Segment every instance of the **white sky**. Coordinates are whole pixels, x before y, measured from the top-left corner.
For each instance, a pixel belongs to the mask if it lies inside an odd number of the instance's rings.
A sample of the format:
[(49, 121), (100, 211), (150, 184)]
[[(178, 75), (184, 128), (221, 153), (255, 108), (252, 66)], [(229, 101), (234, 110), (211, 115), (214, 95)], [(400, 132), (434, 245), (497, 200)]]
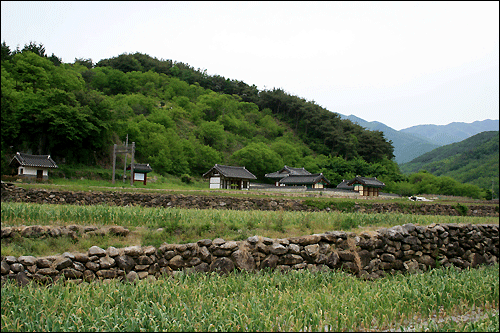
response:
[(95, 62), (122, 54), (139, 52), (160, 59), (167, 59), (188, 64), (196, 69), (206, 69), (209, 75), (218, 75), (256, 85), (260, 89), (281, 88), (290, 94), (315, 102), (328, 110), (347, 115), (352, 114), (368, 121), (379, 121), (397, 130), (421, 124), (445, 125), (454, 122), (468, 122), (499, 118), (499, 1), (477, 2), (254, 2), (75, 2), (67, 1), (47, 2), (1, 1), (1, 39), (13, 50), (18, 46), (22, 48), (31, 41), (43, 44), (49, 56), (53, 53), (65, 63), (73, 63), (76, 58), (90, 58)]

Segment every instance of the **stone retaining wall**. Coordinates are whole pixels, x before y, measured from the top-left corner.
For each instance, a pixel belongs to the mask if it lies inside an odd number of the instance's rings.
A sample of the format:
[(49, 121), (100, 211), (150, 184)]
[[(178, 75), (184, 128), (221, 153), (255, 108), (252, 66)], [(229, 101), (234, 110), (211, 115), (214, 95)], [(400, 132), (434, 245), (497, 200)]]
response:
[(437, 224), (428, 226), (406, 225), (380, 229), (372, 235), (364, 231), (358, 235), (354, 233), (335, 231), (292, 238), (274, 239), (254, 235), (243, 241), (227, 241), (221, 238), (200, 240), (196, 243), (180, 244), (163, 244), (157, 248), (153, 246), (131, 246), (119, 249), (112, 247), (105, 249), (93, 245), (86, 253), (68, 253), (38, 258), (31, 256), (1, 256), (1, 275), (2, 283), (8, 279), (15, 279), (21, 286), (34, 281), (44, 284), (62, 280), (76, 283), (114, 279), (129, 281), (144, 279), (156, 280), (163, 275), (170, 276), (183, 272), (187, 274), (195, 272), (218, 272), (223, 274), (233, 271), (253, 271), (267, 269), (284, 271), (306, 269), (317, 271), (339, 269), (365, 279), (374, 279), (396, 272), (420, 272), (438, 266), (446, 267), (452, 265), (462, 268), (475, 267), (481, 264), (493, 264), (498, 262), (499, 243), (498, 224), (481, 225)]
[[(60, 204), (89, 205), (106, 204), (119, 206), (138, 205), (149, 207), (168, 207), (202, 209), (257, 210), (310, 211), (320, 211), (321, 209), (306, 204), (304, 200), (283, 198), (262, 198), (194, 195), (149, 193), (144, 193), (84, 191), (62, 191), (19, 188), (9, 183), (2, 183), (1, 192), (1, 201), (26, 202), (45, 204)], [(379, 213), (394, 212), (424, 215), (446, 215), (457, 216), (461, 214), (454, 205), (421, 203), (412, 202), (407, 204), (403, 204), (391, 202), (383, 203), (363, 202), (366, 200), (362, 200), (351, 207), (342, 207), (341, 210), (347, 212)], [(498, 205), (467, 205), (468, 209), (466, 215), (471, 216), (499, 216), (499, 209)], [(334, 205), (330, 205), (323, 211), (334, 211), (339, 209)]]

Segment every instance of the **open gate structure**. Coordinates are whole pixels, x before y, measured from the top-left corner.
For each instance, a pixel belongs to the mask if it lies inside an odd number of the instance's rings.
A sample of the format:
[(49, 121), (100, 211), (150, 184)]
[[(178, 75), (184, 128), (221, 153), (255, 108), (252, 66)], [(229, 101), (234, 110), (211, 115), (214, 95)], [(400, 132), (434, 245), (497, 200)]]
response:
[[(119, 154), (124, 154), (131, 153), (131, 173), (130, 182), (132, 186), (134, 180), (132, 174), (133, 174), (134, 166), (135, 145), (134, 141), (129, 147), (128, 142), (128, 135), (127, 138), (127, 143), (124, 145), (120, 145), (114, 144), (113, 151), (113, 167), (112, 180), (112, 184), (115, 184), (115, 179), (116, 159), (116, 155)], [(126, 164), (126, 157), (125, 155), (124, 177), (124, 182), (125, 180)]]

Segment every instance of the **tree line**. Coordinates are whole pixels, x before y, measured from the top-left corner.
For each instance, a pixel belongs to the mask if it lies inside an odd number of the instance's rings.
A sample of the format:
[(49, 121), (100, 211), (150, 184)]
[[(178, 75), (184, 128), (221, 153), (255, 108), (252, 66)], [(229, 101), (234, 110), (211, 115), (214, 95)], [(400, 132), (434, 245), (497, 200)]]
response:
[(382, 131), (370, 131), (325, 109), (313, 102), (288, 94), (281, 89), (266, 90), (262, 91), (241, 81), (206, 75), (206, 70), (195, 69), (183, 63), (154, 58), (140, 53), (120, 55), (94, 64), (92, 59), (77, 59), (72, 63), (63, 63), (54, 54), (48, 57), (42, 44), (31, 43), (13, 51), (3, 42), (1, 46), (2, 122), (1, 144), (3, 169), (16, 151), (50, 155), (59, 163), (109, 166), (113, 143), (123, 143), (126, 136), (136, 143), (136, 158), (139, 163), (150, 163), (158, 174), (187, 175), (200, 176), (216, 163), (244, 166), (264, 182), (264, 173), (277, 171), (285, 165), (305, 168), (311, 172), (322, 172), (335, 185), (358, 174), (375, 177), (387, 183), (407, 181), (394, 160), (392, 143), (385, 139)]

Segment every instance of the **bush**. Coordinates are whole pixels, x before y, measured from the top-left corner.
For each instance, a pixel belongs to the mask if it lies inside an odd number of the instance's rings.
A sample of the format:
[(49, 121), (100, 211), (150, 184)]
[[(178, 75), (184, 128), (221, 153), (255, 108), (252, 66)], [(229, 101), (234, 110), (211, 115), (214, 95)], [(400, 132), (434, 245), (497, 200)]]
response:
[(469, 209), (468, 208), (466, 205), (463, 205), (459, 203), (455, 206), (454, 207), (461, 216), (466, 216)]
[(182, 174), (181, 176), (181, 180), (183, 183), (190, 184), (193, 182), (193, 178), (190, 175), (186, 174)]

